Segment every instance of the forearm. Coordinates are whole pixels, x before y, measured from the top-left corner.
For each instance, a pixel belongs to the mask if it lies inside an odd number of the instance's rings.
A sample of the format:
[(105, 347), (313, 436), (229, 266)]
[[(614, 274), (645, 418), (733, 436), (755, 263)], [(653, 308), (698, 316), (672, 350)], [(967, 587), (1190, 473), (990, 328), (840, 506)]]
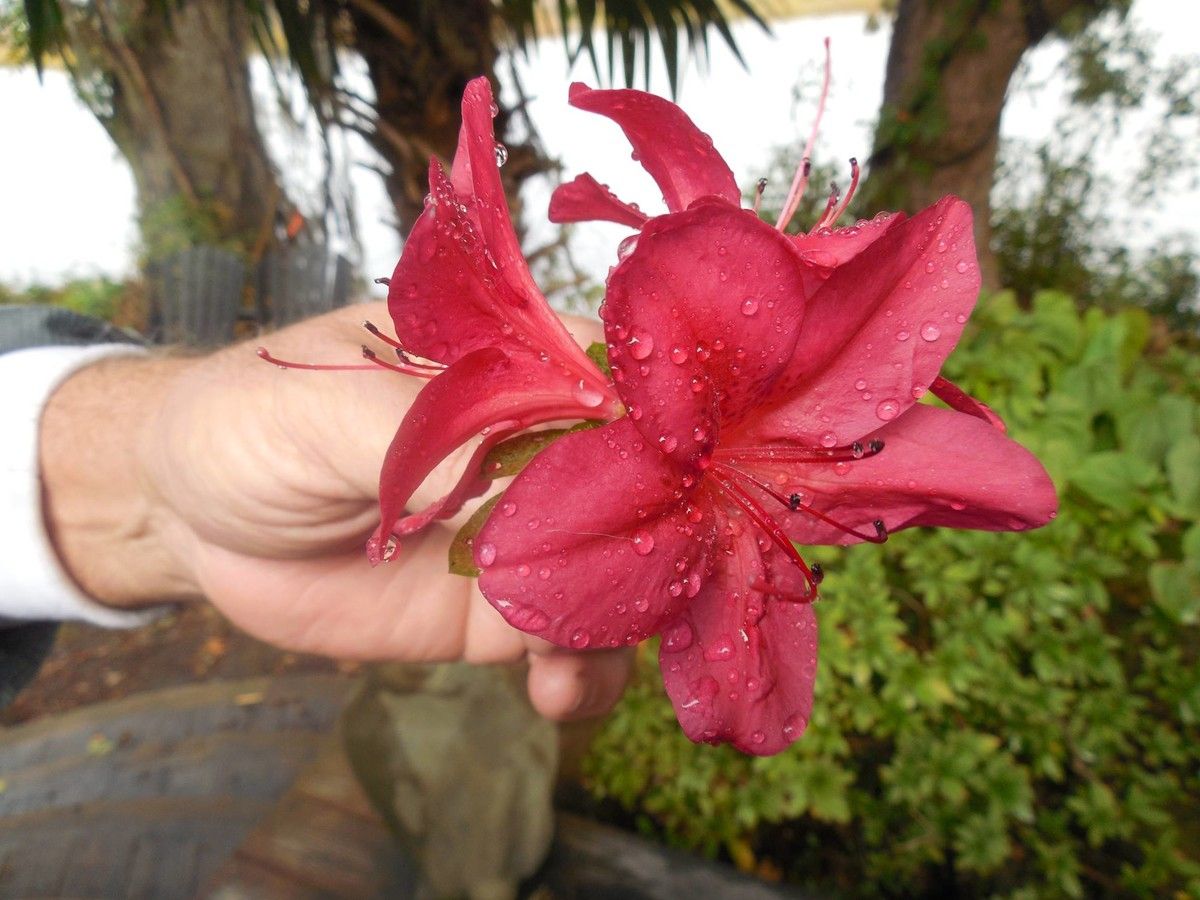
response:
[(179, 543), (182, 530), (148, 484), (144, 457), (147, 438), (176, 378), (192, 363), (185, 359), (122, 357), (104, 361), (80, 370), (60, 385), (50, 397), (41, 418), (39, 454), (46, 528), (66, 571), (85, 593), (107, 606), (132, 608), (195, 596), (182, 555), (187, 549)]

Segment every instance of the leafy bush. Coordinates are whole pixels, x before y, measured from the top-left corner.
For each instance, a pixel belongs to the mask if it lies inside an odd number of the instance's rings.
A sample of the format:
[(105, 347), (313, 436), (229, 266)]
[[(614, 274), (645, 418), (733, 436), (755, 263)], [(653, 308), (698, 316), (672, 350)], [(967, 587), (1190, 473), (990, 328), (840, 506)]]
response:
[(1062, 509), (1050, 527), (1022, 535), (918, 529), (897, 534), (883, 547), (819, 548), (810, 553), (830, 571), (819, 606), (821, 656), (813, 720), (805, 737), (778, 758), (754, 759), (725, 748), (691, 745), (679, 731), (656, 674), (655, 647), (643, 650), (639, 677), (594, 746), (586, 771), (594, 793), (633, 810), (642, 826), (677, 844), (730, 855), (738, 863), (846, 895), (1145, 896), (1200, 892), (1200, 357), (1177, 346), (1150, 351), (1151, 320), (1141, 311), (1079, 313), (1065, 294), (1041, 293), (1026, 312), (1006, 293), (985, 300), (946, 372), (1006, 416), (1011, 433), (1042, 458), (1061, 491)]
[(9, 289), (0, 284), (0, 304), (43, 304), (61, 306), (78, 313), (108, 320), (115, 318), (127, 286), (104, 277), (71, 280), (59, 287), (52, 288), (40, 285), (34, 285), (22, 290)]

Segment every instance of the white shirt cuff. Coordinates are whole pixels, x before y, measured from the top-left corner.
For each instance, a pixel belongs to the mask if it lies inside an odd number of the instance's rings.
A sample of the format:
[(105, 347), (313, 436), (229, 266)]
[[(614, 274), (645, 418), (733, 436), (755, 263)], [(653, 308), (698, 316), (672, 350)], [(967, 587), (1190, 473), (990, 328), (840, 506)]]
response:
[(108, 344), (81, 347), (63, 346), (29, 348), (0, 355), (0, 423), (4, 423), (0, 446), (0, 621), (78, 620), (105, 627), (137, 627), (161, 615), (163, 608), (123, 612), (103, 605), (87, 597), (64, 571), (47, 534), (42, 509), (39, 464), (39, 427), (41, 412), (53, 391), (73, 372), (102, 358), (146, 352), (135, 345)]

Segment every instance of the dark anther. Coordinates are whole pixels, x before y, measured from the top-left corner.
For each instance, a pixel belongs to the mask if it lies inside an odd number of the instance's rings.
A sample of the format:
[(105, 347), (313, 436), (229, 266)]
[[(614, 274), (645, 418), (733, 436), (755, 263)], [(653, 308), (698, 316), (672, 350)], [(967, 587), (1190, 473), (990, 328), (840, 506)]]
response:
[(850, 165), (852, 166), (856, 166), (858, 165), (858, 161), (856, 157), (851, 157), (849, 161)]
[(768, 183), (768, 179), (764, 177), (765, 178), (760, 178), (757, 182), (757, 189), (758, 193), (764, 192), (766, 188)]
[(390, 285), (390, 278), (386, 277), (378, 277), (374, 279), (374, 283), (386, 286)]
[(881, 452), (885, 445), (883, 440), (876, 439), (869, 442), (868, 447), (872, 453), (877, 453)]
[(881, 539), (886, 540), (888, 534), (886, 526), (882, 519), (876, 519), (873, 523), (877, 533), (877, 536)]
[(818, 563), (811, 563), (810, 568), (813, 584), (819, 584), (823, 581), (824, 573), (822, 566)]
[(361, 348), (361, 353), (363, 357), (369, 360), (373, 360), (377, 358), (377, 354), (367, 346), (363, 345)]
[(797, 493), (793, 493), (788, 498), (788, 504), (790, 509), (794, 511), (799, 509), (801, 504), (801, 495)]
[(811, 160), (808, 158), (803, 159), (803, 176), (806, 177), (810, 176), (812, 165)]
[(856, 441), (851, 444), (851, 451), (855, 459), (861, 458), (864, 454), (864, 449), (861, 442)]

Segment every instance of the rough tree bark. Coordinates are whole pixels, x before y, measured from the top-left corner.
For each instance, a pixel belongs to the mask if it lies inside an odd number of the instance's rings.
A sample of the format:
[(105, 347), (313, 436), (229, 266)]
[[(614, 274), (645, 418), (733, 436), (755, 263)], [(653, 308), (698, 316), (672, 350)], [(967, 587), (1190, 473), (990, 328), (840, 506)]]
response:
[(144, 248), (149, 258), (200, 241), (220, 243), (252, 255), (270, 236), (276, 210), (282, 207), (283, 195), (255, 121), (249, 82), (247, 6), (239, 0), (187, 0), (173, 9), (169, 22), (139, 0), (92, 0), (68, 17), (71, 45), (79, 61), (78, 75), (81, 91), (131, 167), (136, 185)]
[(916, 211), (946, 194), (956, 194), (971, 204), (975, 212), (975, 229), (985, 287), (997, 287), (996, 261), (991, 251), (990, 196), (998, 146), (1000, 117), (1009, 82), (1024, 51), (1038, 43), (1070, 14), (1092, 17), (1109, 3), (1099, 0), (899, 0), (886, 70), (884, 97), (864, 197), (864, 208)]
[[(423, 208), (429, 159), (434, 156), (449, 162), (457, 143), (462, 93), (468, 81), (482, 74), (494, 79), (497, 57), (495, 7), (491, 0), (463, 0), (451, 4), (429, 0), (347, 0), (354, 31), (354, 46), (366, 61), (375, 93), (375, 119), (367, 133), (386, 165), (385, 184), (394, 207), (401, 232), (406, 234)], [(546, 166), (533, 147), (507, 142), (509, 158), (501, 174), (515, 216), (517, 189), (525, 178)], [(502, 141), (508, 130), (510, 111), (501, 108), (496, 118), (496, 132)]]

